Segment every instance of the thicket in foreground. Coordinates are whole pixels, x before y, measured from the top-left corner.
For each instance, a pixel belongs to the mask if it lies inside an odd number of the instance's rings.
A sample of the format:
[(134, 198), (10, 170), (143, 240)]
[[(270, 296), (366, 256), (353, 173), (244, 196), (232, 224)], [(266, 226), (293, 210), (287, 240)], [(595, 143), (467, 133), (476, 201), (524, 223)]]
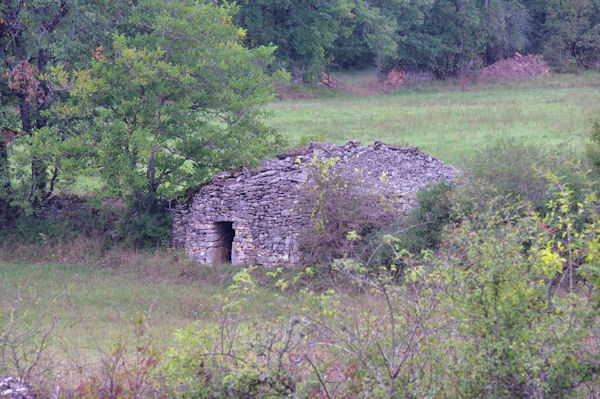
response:
[[(194, 397), (234, 396), (239, 395), (277, 397), (289, 395), (296, 397), (438, 397), (575, 398), (599, 393), (600, 355), (597, 350), (600, 337), (598, 329), (599, 245), (597, 232), (600, 221), (595, 195), (590, 194), (576, 211), (587, 214), (586, 226), (576, 231), (568, 220), (570, 210), (569, 193), (565, 192), (549, 205), (553, 209), (546, 218), (540, 218), (525, 202), (500, 210), (493, 204), (482, 211), (478, 220), (463, 219), (462, 223), (447, 230), (439, 254), (413, 257), (400, 249), (394, 237), (384, 237), (398, 260), (410, 265), (399, 282), (390, 268), (367, 271), (363, 264), (349, 260), (336, 263), (331, 273), (343, 275), (344, 286), (321, 292), (303, 290), (303, 308), (275, 318), (249, 322), (243, 321), (244, 307), (250, 305), (255, 287), (247, 271), (239, 275), (231, 297), (225, 303), (223, 321), (213, 329), (200, 332), (193, 328), (185, 330), (167, 362), (172, 370), (178, 370), (177, 389), (181, 392), (196, 392)], [(288, 282), (281, 280), (279, 284), (284, 289)], [(565, 284), (572, 275), (573, 284)]]

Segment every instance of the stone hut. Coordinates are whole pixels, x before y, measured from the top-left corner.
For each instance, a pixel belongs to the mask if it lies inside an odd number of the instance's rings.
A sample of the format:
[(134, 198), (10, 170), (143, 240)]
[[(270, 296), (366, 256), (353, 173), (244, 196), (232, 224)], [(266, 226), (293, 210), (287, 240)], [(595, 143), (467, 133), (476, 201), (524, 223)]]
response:
[(335, 158), (339, 159), (333, 168), (342, 175), (359, 174), (361, 187), (367, 192), (397, 198), (399, 213), (405, 213), (412, 206), (415, 193), (424, 186), (443, 180), (453, 181), (457, 170), (413, 147), (401, 148), (378, 142), (369, 146), (363, 146), (358, 142), (352, 141), (343, 146), (325, 143), (312, 143), (307, 147), (287, 152), (265, 162), (254, 170), (240, 168), (215, 175), (211, 182), (201, 187), (186, 206), (176, 210), (172, 245), (177, 248), (184, 248), (187, 255), (202, 263), (213, 264), (228, 262), (235, 264), (287, 265), (292, 266), (301, 263), (302, 257), (298, 243), (298, 236), (303, 227), (310, 221), (308, 214), (299, 210), (300, 192), (309, 179), (309, 166), (312, 160)]

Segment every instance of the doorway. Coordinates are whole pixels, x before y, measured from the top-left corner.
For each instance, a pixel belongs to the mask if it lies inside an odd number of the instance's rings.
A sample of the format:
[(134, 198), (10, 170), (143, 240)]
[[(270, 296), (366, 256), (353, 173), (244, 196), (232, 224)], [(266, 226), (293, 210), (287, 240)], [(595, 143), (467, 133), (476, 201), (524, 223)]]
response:
[(221, 222), (216, 222), (216, 231), (218, 236), (219, 248), (216, 255), (214, 259), (214, 263), (231, 263), (232, 259), (232, 252), (233, 242), (235, 235), (235, 230), (233, 227), (233, 222), (225, 221)]

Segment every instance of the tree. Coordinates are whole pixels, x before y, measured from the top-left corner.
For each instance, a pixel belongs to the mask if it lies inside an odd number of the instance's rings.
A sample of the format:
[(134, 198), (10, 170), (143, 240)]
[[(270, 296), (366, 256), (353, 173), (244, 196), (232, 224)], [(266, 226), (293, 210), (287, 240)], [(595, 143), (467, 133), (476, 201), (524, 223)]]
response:
[(528, 46), (531, 27), (531, 17), (525, 5), (519, 0), (485, 0), (482, 11), (483, 15), (482, 21), (486, 34), (486, 61), (493, 62), (511, 55), (516, 51), (522, 51)]
[(421, 68), (432, 71), (438, 78), (456, 74), (468, 67), (470, 62), (479, 57), (485, 47), (484, 36), (482, 30), (481, 15), (479, 2), (474, 0), (435, 0), (434, 4), (425, 12), (423, 24), (418, 42), (414, 45), (415, 49), (419, 53), (418, 60)]
[(561, 70), (566, 70), (584, 66), (590, 61), (596, 61), (600, 55), (600, 19), (598, 15), (600, 11), (600, 0), (551, 0), (547, 4), (544, 28), (544, 55), (551, 63)]
[[(3, 79), (1, 85), (2, 96), (3, 124), (4, 139), (0, 147), (0, 154), (3, 176), (1, 176), (5, 190), (10, 191), (10, 179), (8, 173), (8, 145), (12, 137), (21, 131), (28, 135), (32, 134), (33, 129), (43, 126), (46, 122), (41, 112), (47, 104), (49, 95), (48, 87), (43, 80), (39, 81), (39, 75), (44, 73), (51, 56), (48, 49), (53, 41), (55, 30), (68, 11), (67, 1), (45, 1), (35, 2), (28, 7), (26, 1), (5, 1), (0, 7), (2, 18), (0, 18), (0, 44), (4, 50), (2, 58)], [(31, 176), (32, 184), (30, 193), (44, 193), (46, 184), (45, 166), (40, 159), (32, 159)], [(16, 114), (20, 120), (20, 124), (12, 117)]]
[[(53, 65), (64, 64), (68, 67), (79, 66), (89, 58), (89, 49), (106, 44), (107, 32), (120, 26), (130, 6), (127, 0), (114, 1), (94, 0), (5, 0), (0, 3), (0, 45), (3, 51), (0, 55), (0, 129), (2, 133), (0, 144), (0, 201), (4, 204), (5, 211), (10, 202), (40, 203), (50, 196), (53, 189), (52, 183), (58, 172), (58, 165), (28, 153), (29, 145), (37, 130), (53, 125), (47, 112), (59, 95), (48, 82), (45, 75)], [(18, 177), (11, 176), (10, 171), (18, 167), (11, 160), (11, 148), (21, 147), (19, 154), (28, 164), (29, 172), (18, 170)], [(47, 167), (52, 168), (52, 174), (48, 174)]]
[[(382, 64), (384, 58), (393, 58), (396, 56), (398, 39), (397, 34), (398, 25), (394, 14), (390, 13), (375, 1), (359, 1), (355, 9), (356, 14), (362, 28), (362, 33), (368, 46), (375, 55), (375, 61), (378, 80), (382, 80)], [(397, 6), (398, 1), (390, 2)]]
[(244, 163), (252, 163), (269, 151), (276, 142), (275, 134), (261, 122), (262, 106), (273, 98), (273, 82), (286, 76), (282, 73), (271, 74), (266, 71), (273, 60), (274, 47), (262, 47), (250, 50), (240, 44), (246, 32), (235, 26), (230, 18), (236, 8), (231, 5), (216, 5), (188, 0), (147, 0), (140, 3), (131, 21), (139, 28), (134, 36), (115, 35), (111, 50), (99, 48), (94, 52), (95, 59), (91, 68), (77, 71), (70, 76), (72, 101), (55, 109), (66, 117), (86, 115), (92, 126), (80, 126), (80, 136), (71, 140), (72, 146), (62, 149), (63, 157), (81, 145), (94, 150), (87, 154), (89, 163), (105, 181), (104, 193), (153, 204), (163, 198), (172, 197), (185, 188), (197, 185), (210, 177), (213, 172)]
[(421, 55), (418, 51), (414, 51), (421, 41), (421, 28), (423, 24), (425, 15), (433, 4), (433, 0), (395, 0), (391, 1), (371, 0), (355, 0), (352, 5), (352, 13), (344, 20), (343, 25), (347, 27), (346, 31), (341, 33), (335, 43), (335, 47), (331, 52), (334, 56), (334, 64), (345, 67), (364, 67), (368, 65), (376, 65), (378, 78), (382, 79), (385, 70), (398, 65), (411, 68), (420, 68), (419, 59)]
[(299, 78), (309, 82), (326, 68), (327, 64), (331, 61), (328, 56), (335, 40), (345, 28), (340, 22), (349, 15), (351, 7), (349, 0), (318, 0), (304, 1), (282, 0), (242, 0), (238, 2), (240, 9), (238, 16), (238, 21), (241, 26), (247, 29), (249, 42), (253, 46), (274, 44), (278, 47), (274, 55)]

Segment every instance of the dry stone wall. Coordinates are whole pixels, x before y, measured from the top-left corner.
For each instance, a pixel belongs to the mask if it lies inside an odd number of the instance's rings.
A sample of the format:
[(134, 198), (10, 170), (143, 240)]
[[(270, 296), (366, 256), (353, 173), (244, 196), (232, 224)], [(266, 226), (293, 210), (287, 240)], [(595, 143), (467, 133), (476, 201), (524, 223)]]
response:
[(300, 194), (310, 175), (308, 168), (313, 159), (330, 158), (340, 158), (334, 167), (339, 174), (354, 176), (365, 192), (397, 198), (398, 212), (403, 213), (409, 210), (414, 201), (414, 194), (422, 187), (441, 180), (453, 181), (456, 173), (455, 169), (415, 148), (402, 148), (388, 145), (378, 142), (370, 146), (363, 146), (356, 142), (349, 142), (343, 146), (324, 143), (313, 143), (306, 147), (281, 154), (254, 170), (242, 168), (217, 174), (210, 183), (200, 188), (188, 208), (181, 208), (176, 212), (173, 233), (173, 246), (185, 249), (187, 255), (202, 263), (213, 264), (229, 261), (234, 264), (295, 265), (303, 262), (297, 239), (300, 232), (310, 220), (307, 213), (299, 209)]

